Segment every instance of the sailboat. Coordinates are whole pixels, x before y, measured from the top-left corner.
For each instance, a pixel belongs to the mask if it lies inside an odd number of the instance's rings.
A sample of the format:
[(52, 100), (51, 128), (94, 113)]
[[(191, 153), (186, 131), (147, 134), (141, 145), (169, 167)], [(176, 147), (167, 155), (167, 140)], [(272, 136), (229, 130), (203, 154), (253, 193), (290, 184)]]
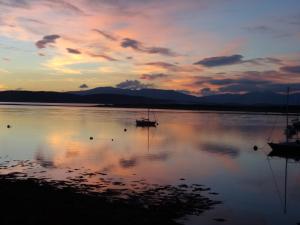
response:
[(149, 116), (150, 112), (150, 109), (148, 109), (148, 116), (147, 118), (143, 118), (139, 120), (136, 120), (136, 126), (139, 127), (156, 127), (158, 124), (159, 123), (155, 120), (150, 120)]
[[(299, 124), (299, 120), (293, 120), (290, 126), (289, 123), (289, 107), (288, 109), (289, 101), (289, 87), (287, 90), (287, 102), (286, 123), (286, 127), (285, 131), (286, 139), (285, 141), (276, 143), (272, 142), (268, 143), (269, 146), (275, 151), (283, 151), (290, 152), (299, 151), (300, 153), (300, 141), (298, 137), (298, 133), (300, 130)], [(297, 136), (295, 139), (294, 136)]]

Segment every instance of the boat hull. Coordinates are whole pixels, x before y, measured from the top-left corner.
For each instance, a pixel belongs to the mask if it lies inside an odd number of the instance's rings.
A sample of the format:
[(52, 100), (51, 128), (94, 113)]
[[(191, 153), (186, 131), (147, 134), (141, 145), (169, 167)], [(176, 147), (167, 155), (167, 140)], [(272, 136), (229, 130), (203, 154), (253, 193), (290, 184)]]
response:
[(276, 157), (288, 159), (294, 159), (295, 161), (299, 161), (300, 159), (300, 151), (283, 150), (273, 150), (267, 155), (271, 157)]
[(300, 152), (300, 142), (284, 142), (282, 143), (268, 143), (272, 150), (281, 151), (286, 151), (291, 152), (296, 151)]
[(155, 127), (157, 126), (157, 122), (155, 121), (141, 120), (136, 120), (136, 126), (139, 127)]

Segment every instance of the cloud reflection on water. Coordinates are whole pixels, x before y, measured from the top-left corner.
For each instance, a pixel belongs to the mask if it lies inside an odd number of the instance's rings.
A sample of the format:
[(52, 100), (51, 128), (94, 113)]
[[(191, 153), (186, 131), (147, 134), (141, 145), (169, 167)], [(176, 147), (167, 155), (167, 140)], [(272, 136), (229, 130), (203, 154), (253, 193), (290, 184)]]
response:
[[(262, 151), (254, 152), (252, 148), (253, 144), (263, 145), (273, 126), (274, 116), (268, 115), (243, 115), (162, 111), (155, 114), (161, 124), (155, 129), (149, 129), (149, 146), (148, 142), (148, 129), (135, 128), (135, 119), (140, 117), (143, 111), (130, 109), (126, 110), (116, 109), (80, 108), (12, 106), (0, 109), (0, 116), (3, 122), (12, 124), (12, 129), (0, 128), (1, 155), (9, 155), (9, 159), (34, 159), (47, 168), (53, 177), (62, 179), (66, 176), (61, 170), (65, 168), (84, 168), (93, 171), (104, 172), (112, 176), (121, 177), (125, 180), (134, 178), (145, 179), (152, 183), (165, 183), (169, 184), (178, 183), (180, 178), (185, 178), (187, 183), (202, 183), (211, 186), (226, 200), (226, 204), (231, 204), (235, 216), (242, 211), (250, 211), (251, 215), (269, 215), (271, 211), (279, 218), (276, 195), (270, 190), (274, 190), (272, 180), (268, 179), (270, 172)], [(294, 190), (299, 186), (299, 180), (296, 175), (299, 167), (294, 163), (289, 169), (289, 184), (292, 195), (297, 197)], [(285, 122), (283, 117), (280, 117), (272, 135), (273, 141), (282, 139), (282, 128)], [(299, 202), (290, 199), (289, 203), (299, 207)], [(282, 173), (280, 165), (275, 164), (278, 174)], [(94, 139), (90, 140), (91, 135)]]

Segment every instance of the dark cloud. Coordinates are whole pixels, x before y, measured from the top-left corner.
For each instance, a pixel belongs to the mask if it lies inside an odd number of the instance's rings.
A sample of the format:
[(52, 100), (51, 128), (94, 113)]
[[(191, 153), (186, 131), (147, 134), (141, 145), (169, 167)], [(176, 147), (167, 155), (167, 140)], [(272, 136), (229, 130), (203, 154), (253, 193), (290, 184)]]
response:
[(265, 71), (246, 71), (242, 73), (236, 75), (240, 76), (238, 77), (242, 77), (245, 79), (256, 80), (260, 80), (264, 79), (269, 80), (279, 80), (284, 81), (288, 78), (289, 78), (288, 74), (279, 72), (280, 71), (272, 70), (269, 70)]
[(247, 79), (241, 78), (243, 79), (213, 79), (206, 82), (208, 83), (216, 85), (220, 85), (237, 84), (245, 84), (256, 85), (267, 84), (271, 82), (272, 81), (262, 80), (255, 80)]
[(170, 63), (158, 61), (159, 62), (150, 62), (143, 65), (146, 65), (161, 68), (165, 69), (169, 71), (176, 72), (199, 72), (203, 70), (197, 67), (198, 66), (190, 65), (182, 65), (184, 66), (177, 65)]
[(300, 74), (300, 65), (295, 65), (297, 66), (284, 66), (280, 68), (280, 70), (285, 72), (292, 73)]
[(141, 42), (131, 39), (127, 38), (126, 38), (121, 42), (121, 46), (125, 48), (130, 47), (134, 49), (134, 50), (143, 51), (143, 47), (144, 48)]
[[(267, 91), (268, 87), (266, 87), (269, 85), (264, 82), (266, 81), (256, 81), (249, 83), (248, 83), (243, 80), (237, 80), (231, 84), (229, 84), (225, 86), (219, 87), (218, 90), (219, 92), (234, 93), (248, 92), (263, 91)], [(267, 82), (270, 84), (271, 84), (271, 82)]]
[(272, 64), (283, 65), (282, 60), (275, 58), (270, 57), (260, 58), (256, 58), (247, 60), (243, 60), (244, 57), (243, 56), (239, 54), (234, 54), (236, 55), (224, 56), (219, 56), (215, 57), (205, 58), (193, 64), (197, 65), (201, 65), (207, 67), (214, 67), (230, 65), (237, 64), (245, 63), (249, 63), (257, 65)]
[(178, 55), (171, 50), (167, 48), (159, 47), (148, 47), (150, 48), (146, 48), (146, 52), (150, 53), (151, 54), (159, 54), (169, 56), (174, 56)]
[(23, 17), (19, 17), (18, 20), (22, 22), (26, 22), (38, 24), (45, 24), (43, 21), (35, 19)]
[[(282, 71), (266, 70), (268, 71), (247, 71), (239, 73), (229, 75), (228, 72), (226, 75), (222, 74), (215, 74), (212, 76), (196, 76), (191, 78), (193, 81), (185, 86), (190, 87), (201, 89), (198, 94), (205, 95), (215, 94), (230, 93), (262, 92), (285, 92), (287, 86), (290, 86), (294, 93), (300, 91), (300, 78), (295, 77), (294, 73), (289, 73)], [(213, 94), (211, 91), (213, 88)]]
[(147, 65), (163, 68), (166, 69), (173, 70), (177, 68), (177, 66), (173, 64), (165, 62), (161, 62), (160, 61), (156, 62), (151, 62), (144, 64)]
[(289, 23), (287, 24), (298, 26), (300, 25), (300, 13), (297, 14), (293, 15), (292, 15), (289, 17), (287, 22)]
[(273, 64), (279, 65), (283, 65), (283, 64), (282, 60), (275, 58), (269, 57), (265, 57), (267, 58), (258, 58), (247, 60), (245, 60), (241, 63), (251, 63), (256, 65)]
[(18, 8), (31, 9), (37, 3), (44, 6), (55, 9), (56, 10), (64, 10), (64, 12), (69, 13), (69, 12), (73, 14), (86, 16), (87, 14), (81, 9), (72, 3), (69, 2), (64, 0), (0, 0), (0, 5), (13, 8)]
[(51, 43), (55, 43), (58, 38), (60, 38), (60, 36), (56, 34), (52, 35), (49, 35), (45, 36), (40, 40), (35, 43), (36, 47), (40, 49), (45, 48), (46, 48), (47, 45)]
[(205, 58), (193, 64), (197, 65), (201, 65), (207, 67), (213, 67), (229, 65), (241, 63), (243, 58), (243, 56), (238, 54), (234, 54), (236, 55), (226, 56), (221, 56), (215, 57)]
[(37, 2), (45, 6), (56, 9), (63, 10), (81, 15), (86, 15), (83, 10), (71, 3), (64, 0), (18, 0), (0, 0), (0, 5), (7, 6), (5, 7), (19, 8), (30, 9), (32, 6), (33, 5), (37, 3)]
[(90, 87), (87, 85), (87, 84), (83, 84), (78, 87), (81, 89), (85, 89)]
[(152, 54), (159, 54), (167, 56), (177, 56), (178, 54), (167, 48), (159, 47), (145, 47), (143, 43), (133, 39), (128, 38), (124, 38), (121, 43), (121, 46), (124, 48), (131, 48), (137, 51)]
[(192, 85), (192, 86), (197, 87), (197, 86), (201, 87), (209, 85), (209, 86), (212, 85), (216, 86), (217, 91), (212, 92), (210, 88), (206, 87), (199, 91), (201, 95), (206, 95), (222, 93), (226, 92), (227, 93), (238, 93), (243, 92), (262, 91), (270, 88), (270, 85), (274, 83), (273, 82), (268, 80), (264, 80), (252, 78), (234, 78), (236, 79), (230, 78), (214, 78), (207, 77), (203, 78), (200, 78), (196, 79)]
[(272, 30), (269, 26), (263, 25), (257, 25), (259, 26), (246, 27), (245, 29), (251, 32), (265, 33), (268, 32), (272, 31)]
[(89, 56), (97, 58), (101, 58), (105, 59), (109, 61), (119, 61), (119, 60), (107, 55), (103, 54), (88, 53)]
[(50, 6), (56, 8), (66, 10), (74, 14), (82, 15), (87, 16), (87, 14), (81, 9), (72, 3), (68, 2), (64, 0), (45, 0), (44, 4), (46, 4)]
[(100, 34), (104, 37), (112, 41), (117, 41), (118, 40), (117, 37), (114, 36), (104, 31), (98, 29), (94, 29), (92, 30)]
[(72, 54), (81, 54), (81, 52), (79, 50), (70, 48), (66, 48), (67, 51)]
[(160, 73), (154, 73), (150, 74), (142, 74), (140, 77), (140, 79), (149, 80), (153, 80), (165, 78), (169, 76), (168, 74)]
[(28, 0), (0, 0), (0, 5), (6, 6), (9, 7), (24, 8), (29, 8)]
[(154, 85), (150, 84), (144, 84), (137, 80), (127, 80), (125, 81), (120, 83), (116, 85), (117, 88), (126, 89), (134, 90), (138, 90), (152, 87)]
[(217, 85), (225, 85), (234, 83), (236, 80), (232, 79), (212, 79), (208, 81), (205, 82), (207, 83)]
[(293, 91), (300, 91), (300, 83), (286, 84), (288, 83), (279, 83), (269, 80), (256, 80), (255, 78), (251, 80), (251, 79), (240, 78), (238, 79), (220, 79), (216, 80), (212, 79), (212, 80), (206, 82), (206, 83), (213, 84), (219, 86), (218, 88), (218, 92), (221, 93), (231, 93), (252, 92), (262, 92), (266, 91), (277, 92), (281, 92), (285, 91), (287, 86), (290, 86)]
[(134, 17), (141, 16), (147, 18), (148, 14), (145, 13), (145, 9), (159, 10), (161, 14), (165, 15), (167, 10), (161, 10), (165, 8), (169, 11), (172, 7), (176, 5), (172, 11), (176, 10), (176, 14), (179, 13), (178, 9), (184, 10), (186, 12), (186, 8), (191, 9), (187, 12), (191, 14), (191, 10), (199, 14), (199, 12), (205, 10), (219, 1), (213, 0), (189, 0), (187, 1), (179, 0), (124, 0), (88, 0), (89, 3), (95, 7), (103, 7), (107, 10), (111, 10), (114, 12), (118, 12), (118, 16), (119, 15)]
[(257, 25), (259, 26), (246, 27), (245, 29), (250, 32), (252, 33), (263, 34), (268, 34), (274, 37), (279, 38), (286, 37), (292, 35), (291, 33), (285, 31), (279, 30), (277, 28), (265, 25)]
[(217, 90), (222, 93), (226, 92), (227, 93), (232, 93), (251, 92), (277, 92), (277, 93), (281, 92), (285, 92), (287, 87), (289, 86), (293, 92), (299, 92), (300, 90), (300, 83), (286, 84), (288, 83), (277, 83), (261, 81), (262, 82), (259, 81), (250, 83), (241, 82), (237, 82), (233, 84), (226, 86), (221, 87)]
[(297, 82), (293, 83), (273, 83), (269, 85), (266, 86), (267, 90), (268, 90), (276, 92), (281, 92), (286, 93), (287, 87), (289, 87), (290, 88), (292, 92), (299, 92), (300, 90), (300, 82)]

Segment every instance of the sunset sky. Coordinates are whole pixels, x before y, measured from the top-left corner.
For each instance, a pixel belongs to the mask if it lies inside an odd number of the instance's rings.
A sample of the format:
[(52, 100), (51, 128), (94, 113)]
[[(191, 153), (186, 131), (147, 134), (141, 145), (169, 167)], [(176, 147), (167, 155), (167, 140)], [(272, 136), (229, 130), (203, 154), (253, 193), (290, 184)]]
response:
[(141, 0), (0, 0), (0, 90), (47, 90), (62, 91), (77, 90), (105, 86), (115, 86), (125, 88), (142, 88), (146, 87), (186, 91), (197, 96), (217, 93), (240, 93), (265, 90), (283, 91), (287, 84), (294, 90), (300, 90), (300, 0)]

